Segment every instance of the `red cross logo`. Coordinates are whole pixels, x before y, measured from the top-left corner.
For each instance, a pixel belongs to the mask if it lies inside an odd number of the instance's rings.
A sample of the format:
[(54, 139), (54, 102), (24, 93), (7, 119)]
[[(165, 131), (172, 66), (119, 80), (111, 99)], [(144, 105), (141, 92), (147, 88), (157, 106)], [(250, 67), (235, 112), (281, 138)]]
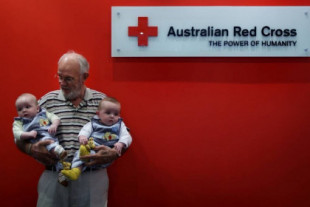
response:
[(149, 27), (148, 24), (148, 17), (138, 17), (138, 25), (137, 27), (131, 26), (128, 27), (128, 36), (134, 36), (138, 37), (138, 46), (148, 46), (148, 37), (151, 36), (158, 36), (158, 28), (157, 26), (153, 26)]

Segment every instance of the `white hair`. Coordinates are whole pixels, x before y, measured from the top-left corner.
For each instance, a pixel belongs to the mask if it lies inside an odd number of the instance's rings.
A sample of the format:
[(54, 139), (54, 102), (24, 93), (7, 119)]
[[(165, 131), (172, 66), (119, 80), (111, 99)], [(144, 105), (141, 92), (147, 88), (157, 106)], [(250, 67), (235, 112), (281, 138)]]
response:
[(89, 64), (86, 58), (80, 54), (77, 53), (73, 51), (68, 51), (68, 52), (62, 55), (59, 60), (58, 63), (59, 64), (63, 59), (68, 58), (73, 58), (77, 60), (79, 62), (80, 66), (80, 72), (81, 74), (88, 73), (89, 73)]

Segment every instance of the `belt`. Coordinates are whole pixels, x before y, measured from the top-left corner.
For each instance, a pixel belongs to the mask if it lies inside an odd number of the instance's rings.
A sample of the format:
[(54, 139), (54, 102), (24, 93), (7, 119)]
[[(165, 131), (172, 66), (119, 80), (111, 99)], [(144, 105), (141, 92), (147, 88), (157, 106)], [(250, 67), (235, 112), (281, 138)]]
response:
[(56, 171), (56, 167), (54, 166), (45, 166), (45, 169), (48, 170), (52, 171)]
[[(101, 169), (103, 168), (95, 167), (88, 167), (84, 170), (82, 171), (85, 172), (96, 171)], [(54, 166), (46, 166), (45, 169), (51, 171), (56, 171), (56, 167)]]

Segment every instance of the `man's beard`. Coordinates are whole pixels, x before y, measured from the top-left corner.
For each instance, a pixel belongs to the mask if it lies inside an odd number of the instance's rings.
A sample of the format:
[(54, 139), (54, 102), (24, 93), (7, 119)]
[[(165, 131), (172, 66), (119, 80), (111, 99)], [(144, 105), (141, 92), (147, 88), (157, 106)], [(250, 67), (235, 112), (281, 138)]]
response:
[(66, 100), (74, 100), (80, 97), (82, 91), (83, 83), (78, 83), (80, 84), (76, 86), (78, 87), (73, 88), (69, 93), (63, 93)]

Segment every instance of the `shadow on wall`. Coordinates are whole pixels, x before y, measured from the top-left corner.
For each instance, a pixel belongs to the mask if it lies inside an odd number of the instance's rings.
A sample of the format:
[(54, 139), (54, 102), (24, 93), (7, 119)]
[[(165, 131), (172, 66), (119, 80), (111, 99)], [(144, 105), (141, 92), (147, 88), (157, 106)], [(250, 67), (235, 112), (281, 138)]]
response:
[(237, 58), (233, 57), (215, 58), (210, 58), (113, 58), (113, 77), (114, 81), (175, 81), (198, 82), (225, 83), (310, 83), (310, 57), (287, 58), (279, 57), (263, 58), (256, 57), (246, 58)]

